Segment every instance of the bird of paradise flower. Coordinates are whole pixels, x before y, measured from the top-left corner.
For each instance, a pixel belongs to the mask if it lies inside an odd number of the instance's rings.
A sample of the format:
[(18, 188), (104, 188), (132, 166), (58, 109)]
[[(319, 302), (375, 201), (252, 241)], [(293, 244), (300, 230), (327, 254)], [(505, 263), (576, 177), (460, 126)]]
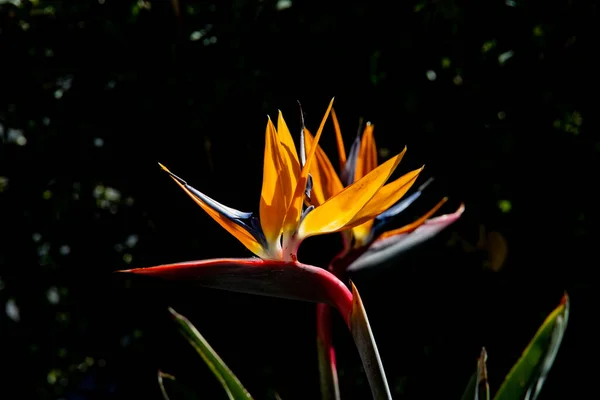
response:
[(227, 290), (330, 304), (338, 310), (353, 335), (375, 398), (390, 399), (391, 395), (365, 310), (356, 287), (350, 282), (351, 290), (337, 277), (327, 270), (298, 262), (297, 253), (300, 243), (307, 237), (353, 229), (368, 223), (398, 202), (415, 180), (404, 176), (386, 184), (402, 158), (404, 151), (392, 157), (380, 165), (356, 174), (346, 187), (316, 202), (312, 201), (323, 192), (322, 185), (325, 181), (311, 171), (322, 172), (311, 167), (322, 158), (318, 144), (333, 104), (332, 99), (314, 138), (307, 132), (300, 141), (300, 154), (298, 154), (291, 134), (280, 111), (276, 129), (269, 117), (266, 128), (263, 179), (258, 217), (253, 212), (242, 212), (223, 205), (194, 188), (160, 164), (171, 177), (201, 208), (259, 258), (240, 259), (228, 258), (194, 261), (128, 270), (122, 272), (176, 279), (193, 279), (201, 285)]

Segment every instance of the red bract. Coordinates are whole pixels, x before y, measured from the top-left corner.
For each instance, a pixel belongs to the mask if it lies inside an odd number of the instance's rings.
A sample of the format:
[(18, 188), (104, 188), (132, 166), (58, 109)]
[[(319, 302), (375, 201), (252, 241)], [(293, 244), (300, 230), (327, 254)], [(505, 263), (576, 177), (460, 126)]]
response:
[(202, 286), (238, 292), (329, 304), (337, 309), (346, 323), (350, 328), (350, 317), (352, 309), (352, 294), (345, 284), (331, 273), (321, 268), (296, 262), (288, 262), (251, 258), (245, 259), (223, 258), (216, 259), (193, 261), (161, 265), (153, 267), (125, 270), (121, 272), (158, 277), (173, 280), (191, 280)]

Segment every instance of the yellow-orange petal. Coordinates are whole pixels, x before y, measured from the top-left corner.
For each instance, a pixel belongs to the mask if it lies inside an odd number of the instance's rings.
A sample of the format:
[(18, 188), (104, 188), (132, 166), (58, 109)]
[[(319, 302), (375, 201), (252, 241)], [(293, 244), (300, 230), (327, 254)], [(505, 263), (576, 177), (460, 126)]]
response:
[(370, 219), (374, 218), (391, 207), (406, 194), (415, 182), (423, 167), (416, 170), (414, 170), (400, 177), (394, 181), (382, 187), (378, 193), (363, 207), (348, 224), (349, 227), (359, 225)]
[(370, 219), (365, 222), (359, 225), (355, 226), (351, 228), (352, 237), (354, 238), (354, 247), (357, 248), (366, 245), (369, 239), (374, 221), (373, 219)]
[[(323, 150), (320, 145), (317, 145), (315, 159), (311, 166), (310, 173), (313, 180), (311, 199), (311, 204), (318, 206), (322, 204), (330, 198), (343, 190), (343, 185), (339, 177), (326, 154)], [(305, 141), (305, 148), (310, 151), (314, 142), (313, 136), (305, 129), (304, 139)]]
[(306, 161), (302, 169), (296, 185), (293, 197), (286, 214), (284, 226), (284, 231), (288, 232), (292, 232), (296, 230), (302, 214), (302, 207), (305, 195), (305, 190), (312, 162), (315, 156), (317, 146), (327, 119), (331, 110), (335, 98), (332, 98), (314, 139), (314, 145), (310, 150), (307, 156)]
[(340, 126), (338, 121), (337, 116), (333, 108), (332, 109), (331, 114), (335, 132), (336, 136), (336, 141), (339, 159), (340, 167), (340, 171), (342, 171), (346, 162), (346, 153), (342, 135), (341, 132)]
[(379, 236), (377, 240), (381, 240), (392, 236), (407, 233), (413, 231), (426, 222), (434, 213), (438, 211), (441, 207), (449, 198), (445, 197), (435, 206), (429, 211), (415, 221), (400, 228), (384, 232)]
[[(267, 255), (261, 244), (249, 232), (239, 225), (233, 222), (210, 207), (195, 195), (184, 185), (177, 179), (171, 175), (171, 177), (201, 208), (220, 225), (242, 243), (246, 248), (259, 257), (263, 258), (267, 257)], [(159, 163), (160, 167), (169, 174), (172, 174), (165, 166)]]
[(371, 123), (367, 123), (362, 135), (359, 151), (356, 163), (354, 179), (357, 180), (377, 167), (377, 151), (373, 133), (374, 127)]
[(393, 157), (371, 172), (322, 204), (321, 206), (317, 207), (303, 219), (298, 230), (299, 236), (303, 238), (318, 234), (322, 234), (334, 232), (342, 230), (378, 192), (396, 168), (404, 153), (401, 153)]
[(295, 177), (299, 177), (300, 167), (299, 159), (297, 151), (293, 138), (280, 110), (278, 116), (277, 127), (277, 131), (279, 139), (284, 148), (289, 155), (294, 168), (295, 168)]
[(283, 185), (283, 189), (285, 201), (285, 209), (287, 210), (292, 200), (300, 173), (300, 165), (296, 148), (293, 139), (280, 110), (279, 112), (277, 127), (277, 133), (280, 143), (280, 149), (282, 173), (282, 178), (280, 183)]
[(273, 251), (278, 243), (278, 239), (280, 235), (286, 211), (285, 188), (290, 183), (286, 173), (282, 171), (282, 156), (281, 152), (282, 148), (274, 126), (269, 118), (267, 124), (265, 138), (265, 150), (264, 155), (263, 178), (259, 211), (261, 226), (269, 247), (273, 247)]
[(352, 227), (352, 232), (357, 246), (364, 245), (369, 240), (371, 227), (373, 223), (373, 219), (378, 215), (387, 210), (395, 204), (405, 195), (415, 182), (423, 168), (412, 171), (400, 177), (394, 181), (383, 186), (365, 207), (354, 217), (352, 222), (348, 223), (347, 227)]

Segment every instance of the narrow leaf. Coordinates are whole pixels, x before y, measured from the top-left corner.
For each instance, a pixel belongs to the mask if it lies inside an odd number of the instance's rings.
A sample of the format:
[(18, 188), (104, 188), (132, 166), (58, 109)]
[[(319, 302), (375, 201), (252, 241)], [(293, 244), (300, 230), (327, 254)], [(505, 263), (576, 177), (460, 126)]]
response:
[(471, 375), (471, 376), (463, 394), (461, 397), (461, 400), (474, 400), (475, 398), (477, 387), (477, 372), (476, 372)]
[(350, 322), (350, 329), (359, 352), (371, 389), (374, 400), (391, 400), (391, 394), (385, 373), (363, 303), (357, 289), (351, 281), (352, 293), (353, 297), (352, 312)]
[(559, 306), (549, 314), (517, 362), (508, 374), (493, 400), (509, 400), (518, 399), (535, 400), (539, 394), (555, 359), (567, 326), (569, 313), (569, 299), (567, 294), (565, 293)]
[(195, 349), (222, 385), (230, 400), (246, 400), (253, 398), (244, 387), (239, 380), (227, 366), (195, 327), (191, 323), (188, 319), (181, 315), (171, 308), (168, 309), (177, 323), (178, 323), (180, 331), (188, 341)]

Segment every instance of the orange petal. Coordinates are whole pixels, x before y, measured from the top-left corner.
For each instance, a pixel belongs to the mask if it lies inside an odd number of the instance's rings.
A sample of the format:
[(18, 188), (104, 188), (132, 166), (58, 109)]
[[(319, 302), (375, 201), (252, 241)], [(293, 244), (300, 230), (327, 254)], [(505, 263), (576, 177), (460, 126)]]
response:
[(302, 213), (302, 207), (304, 200), (305, 190), (313, 158), (314, 159), (319, 139), (320, 139), (324, 126), (333, 104), (334, 98), (332, 98), (318, 130), (314, 141), (315, 145), (310, 150), (307, 156), (305, 164), (302, 169), (298, 179), (293, 197), (285, 217), (284, 230), (286, 232), (292, 232), (296, 230)]
[[(313, 180), (313, 184), (311, 198), (311, 202), (315, 207), (320, 205), (333, 196), (343, 190), (343, 185), (325, 152), (322, 150), (321, 146), (317, 145), (317, 150), (315, 156), (315, 161), (311, 166), (310, 172)], [(314, 140), (313, 136), (305, 129), (304, 139), (306, 149), (310, 150), (313, 144)]]
[(380, 235), (377, 240), (381, 240), (392, 236), (410, 232), (413, 231), (426, 222), (434, 213), (438, 211), (441, 206), (449, 199), (445, 196), (438, 204), (425, 214), (413, 222), (400, 228), (385, 232)]
[[(256, 240), (252, 234), (242, 227), (210, 207), (191, 192), (188, 188), (172, 175), (170, 175), (173, 180), (210, 216), (220, 225), (231, 234), (235, 237), (248, 249), (257, 256), (262, 258), (267, 256), (261, 244)], [(159, 164), (162, 169), (170, 174), (172, 173), (163, 165)]]
[(351, 228), (352, 235), (355, 240), (354, 245), (355, 248), (361, 247), (367, 244), (368, 240), (369, 240), (374, 220), (370, 219), (365, 222), (359, 225), (355, 226)]
[(260, 220), (262, 229), (269, 246), (275, 246), (272, 250), (276, 249), (286, 211), (285, 188), (290, 184), (289, 179), (286, 179), (286, 174), (282, 170), (282, 148), (274, 126), (269, 117), (266, 129), (263, 175), (263, 180), (260, 203)]
[(357, 160), (355, 170), (355, 174), (354, 178), (356, 181), (377, 167), (377, 153), (376, 146), (373, 134), (374, 127), (371, 123), (367, 123), (361, 138), (361, 143)]
[(395, 204), (405, 195), (415, 182), (423, 168), (421, 168), (410, 172), (402, 176), (391, 183), (387, 184), (381, 188), (373, 198), (353, 219), (353, 221), (346, 226), (353, 226), (352, 231), (357, 246), (364, 245), (370, 238), (370, 233), (374, 218), (378, 215), (387, 210)]
[(340, 126), (338, 121), (337, 116), (333, 108), (332, 109), (331, 114), (335, 132), (336, 136), (336, 140), (339, 158), (340, 167), (340, 171), (342, 171), (346, 162), (346, 153), (342, 135), (341, 133)]
[(281, 146), (280, 150), (282, 165), (282, 183), (285, 183), (284, 189), (285, 205), (285, 209), (288, 209), (293, 197), (299, 175), (300, 175), (300, 165), (296, 148), (290, 132), (284, 120), (281, 112), (278, 114), (277, 133)]
[(292, 136), (282, 115), (281, 111), (279, 111), (278, 116), (277, 127), (277, 131), (279, 139), (284, 148), (289, 155), (292, 162), (297, 169), (296, 177), (298, 176), (300, 171), (299, 165), (299, 160), (297, 150)]
[(363, 209), (360, 210), (348, 225), (349, 226), (355, 226), (361, 224), (370, 219), (374, 218), (392, 206), (405, 195), (415, 182), (423, 167), (412, 171), (400, 177), (394, 181), (382, 187)]
[(312, 212), (308, 213), (301, 223), (298, 232), (300, 237), (305, 238), (314, 235), (335, 232), (344, 229), (348, 223), (352, 222), (355, 215), (373, 198), (396, 168), (404, 153), (401, 153), (393, 157), (377, 168), (339, 193), (328, 200), (320, 206), (315, 208)]

